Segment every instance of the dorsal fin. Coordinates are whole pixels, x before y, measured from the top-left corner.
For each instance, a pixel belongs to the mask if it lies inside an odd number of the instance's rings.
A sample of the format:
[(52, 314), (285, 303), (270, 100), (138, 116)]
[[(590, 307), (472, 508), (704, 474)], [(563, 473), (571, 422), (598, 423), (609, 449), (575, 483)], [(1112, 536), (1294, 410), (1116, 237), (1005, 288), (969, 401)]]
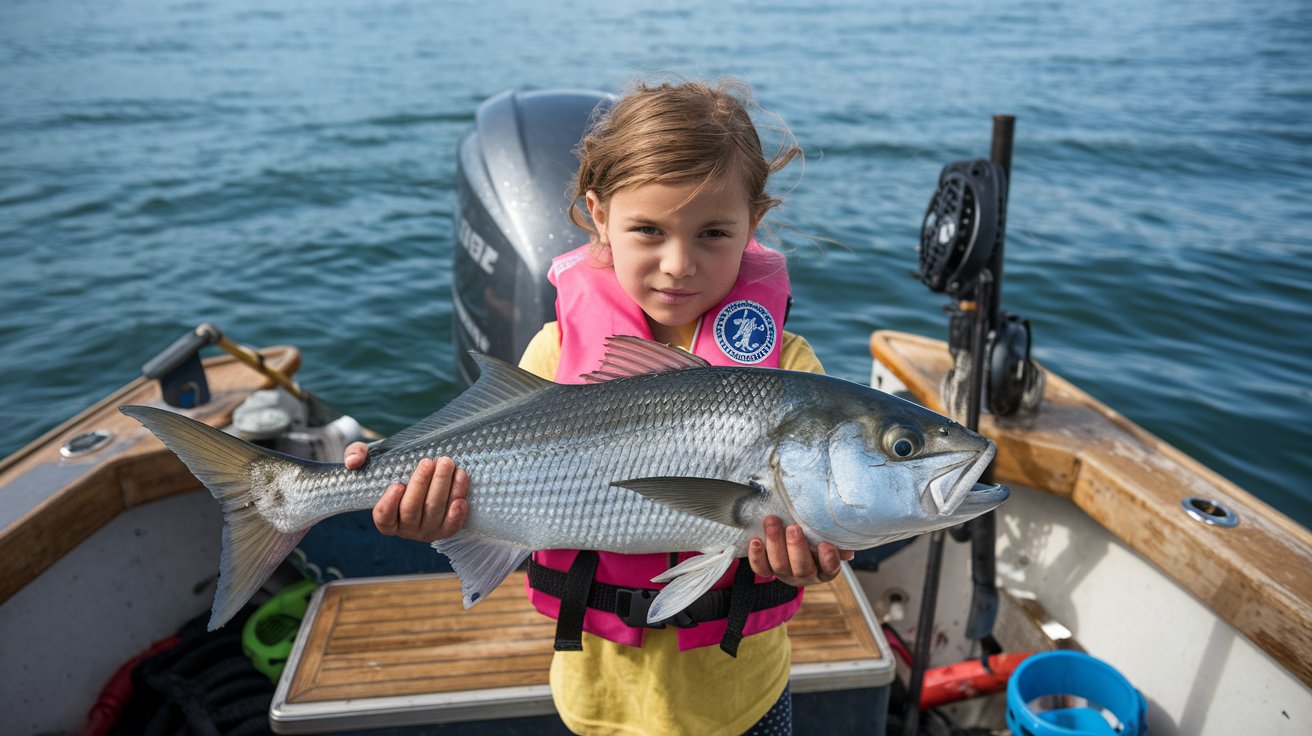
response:
[(555, 384), (494, 357), (473, 351), (469, 352), (479, 367), (479, 376), (473, 385), (442, 408), (423, 420), (380, 442), (371, 449), (371, 455), (425, 442), (434, 434), (459, 422), (497, 408), (516, 400), (526, 397)]
[(710, 363), (702, 358), (686, 351), (667, 345), (638, 337), (625, 335), (608, 337), (605, 341), (606, 347), (602, 365), (596, 371), (579, 376), (586, 382), (595, 383), (641, 375), (694, 368), (710, 367)]

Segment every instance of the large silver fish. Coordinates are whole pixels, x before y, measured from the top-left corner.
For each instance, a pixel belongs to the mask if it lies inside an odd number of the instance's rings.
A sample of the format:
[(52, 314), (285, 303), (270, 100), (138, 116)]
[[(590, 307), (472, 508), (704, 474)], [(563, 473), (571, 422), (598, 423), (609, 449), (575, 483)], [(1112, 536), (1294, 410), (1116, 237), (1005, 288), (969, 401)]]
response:
[(143, 406), (122, 408), (160, 438), (212, 492), (225, 513), (220, 572), (209, 628), (221, 626), (247, 601), (314, 523), (334, 514), (373, 507), (388, 484), (406, 480), (420, 459), (450, 456), (470, 474), (469, 513), (460, 533), (433, 546), (448, 556), (460, 579), (466, 608), (485, 598), (533, 549), (578, 548), (630, 553), (701, 551), (653, 580), (667, 584), (651, 605), (648, 621), (659, 622), (681, 611), (719, 579), (771, 514), (802, 526), (812, 546), (826, 540), (843, 549), (861, 549), (956, 524), (992, 509), (1007, 499), (1007, 488), (974, 484), (995, 453), (991, 442), (938, 414), (893, 396), (841, 379), (811, 373), (713, 366), (683, 351), (636, 338), (612, 338), (602, 367), (583, 385), (554, 384), (489, 356), (476, 355), (481, 374), (474, 385), (430, 418), (384, 441), (357, 472), (340, 465), (311, 462), (269, 451), (167, 410)]

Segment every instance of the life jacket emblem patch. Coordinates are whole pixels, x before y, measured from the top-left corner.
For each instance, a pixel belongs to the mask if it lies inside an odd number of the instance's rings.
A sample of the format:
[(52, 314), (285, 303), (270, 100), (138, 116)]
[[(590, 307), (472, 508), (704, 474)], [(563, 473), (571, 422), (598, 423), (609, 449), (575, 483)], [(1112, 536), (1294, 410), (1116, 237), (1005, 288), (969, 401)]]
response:
[(722, 309), (715, 319), (713, 331), (715, 341), (724, 354), (738, 363), (749, 364), (759, 363), (773, 352), (779, 334), (773, 318), (765, 307), (751, 300), (740, 300), (731, 303)]

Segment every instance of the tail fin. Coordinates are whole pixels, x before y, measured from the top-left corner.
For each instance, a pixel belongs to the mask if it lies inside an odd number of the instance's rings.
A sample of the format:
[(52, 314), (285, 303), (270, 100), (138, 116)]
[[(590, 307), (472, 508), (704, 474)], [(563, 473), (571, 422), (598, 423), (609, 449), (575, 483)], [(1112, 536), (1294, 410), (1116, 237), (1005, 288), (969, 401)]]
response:
[(219, 576), (208, 630), (218, 629), (239, 611), (299, 542), (308, 529), (285, 533), (278, 530), (264, 517), (256, 500), (264, 497), (265, 487), (252, 489), (252, 468), (257, 462), (266, 469), (281, 467), (290, 468), (300, 463), (294, 458), (264, 449), (177, 413), (152, 407), (122, 406), (119, 411), (140, 422), (174, 452), (221, 504), (224, 520)]

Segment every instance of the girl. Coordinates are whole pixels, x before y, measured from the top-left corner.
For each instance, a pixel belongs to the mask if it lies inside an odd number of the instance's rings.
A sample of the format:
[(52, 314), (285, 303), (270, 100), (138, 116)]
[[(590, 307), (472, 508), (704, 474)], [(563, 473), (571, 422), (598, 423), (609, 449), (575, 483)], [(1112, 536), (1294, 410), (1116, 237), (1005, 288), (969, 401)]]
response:
[[(600, 364), (606, 336), (628, 334), (680, 346), (714, 363), (823, 372), (807, 341), (782, 329), (790, 299), (784, 257), (757, 244), (753, 236), (764, 214), (780, 202), (765, 191), (767, 178), (801, 152), (788, 142), (768, 162), (748, 112), (750, 93), (740, 84), (722, 82), (714, 86), (697, 83), (637, 85), (594, 124), (580, 145), (580, 166), (575, 185), (572, 219), (590, 235), (589, 243), (554, 260), (550, 278), (558, 289), (557, 321), (544, 326), (521, 357), (521, 368), (558, 382), (574, 382)], [(835, 578), (845, 553), (826, 543), (813, 552), (799, 529), (769, 517), (763, 537), (750, 540), (747, 566), (738, 564), (674, 626), (647, 628), (639, 601), (651, 578), (674, 564), (678, 554), (629, 555), (561, 550), (538, 551), (530, 564), (529, 595), (537, 609), (559, 621), (550, 678), (555, 705), (566, 725), (578, 733), (791, 733), (791, 703), (787, 689), (791, 653), (784, 624), (801, 603), (798, 587)], [(421, 461), (407, 485), (392, 485), (374, 508), (374, 521), (381, 532), (429, 542), (458, 532), (467, 514), (470, 478), (448, 458)], [(359, 468), (367, 457), (364, 444), (347, 448), (346, 465)]]

